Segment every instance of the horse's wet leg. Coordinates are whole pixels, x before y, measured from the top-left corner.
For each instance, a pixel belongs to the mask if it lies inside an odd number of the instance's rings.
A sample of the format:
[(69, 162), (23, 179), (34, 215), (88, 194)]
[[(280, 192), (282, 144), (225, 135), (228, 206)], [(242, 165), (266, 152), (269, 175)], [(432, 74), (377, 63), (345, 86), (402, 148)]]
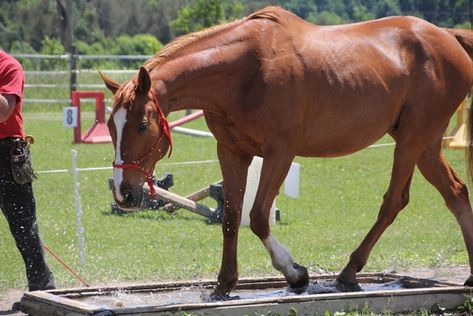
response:
[(385, 196), (376, 221), (358, 248), (351, 254), (349, 262), (339, 275), (337, 279), (337, 288), (341, 291), (347, 292), (350, 291), (362, 291), (356, 279), (356, 273), (362, 270), (366, 263), (370, 253), (374, 246), (388, 226), (394, 221), (400, 211), (407, 205), (409, 198), (409, 190), (416, 159), (417, 157), (415, 152), (410, 152), (407, 145), (403, 151), (397, 144), (395, 151), (393, 169), (389, 188)]
[(283, 273), (288, 283), (290, 291), (299, 294), (305, 291), (309, 283), (309, 276), (308, 272), (306, 268), (294, 262), (287, 248), (280, 244), (270, 233), (268, 237), (262, 240), (264, 245), (271, 257), (273, 267), (277, 270)]
[(425, 178), (437, 189), (444, 199), (447, 206), (454, 215), (460, 226), (468, 253), (471, 273), (470, 277), (466, 281), (464, 285), (473, 286), (473, 214), (468, 195), (468, 191), (466, 186), (449, 165), (440, 152), (441, 143), (439, 141), (425, 150), (418, 163), (418, 167)]
[(390, 194), (386, 194), (376, 222), (358, 248), (350, 255), (350, 259), (346, 267), (342, 271), (337, 278), (337, 289), (343, 292), (361, 291), (362, 289), (356, 279), (356, 273), (360, 272), (367, 262), (370, 252), (386, 229), (395, 219), (403, 206), (407, 205), (408, 199), (408, 194), (404, 194), (405, 198), (398, 199), (386, 198)]
[(237, 249), (238, 235), (238, 231), (241, 219), (241, 211), (248, 167), (251, 161), (250, 157), (245, 157), (239, 156), (228, 150), (222, 146), (218, 146), (218, 154), (222, 172), (225, 189), (224, 206), (224, 210), (222, 222), (223, 244), (222, 262), (218, 278), (218, 283), (212, 295), (213, 298), (218, 299), (226, 297), (235, 287), (238, 281)]
[(273, 155), (269, 155), (264, 158), (263, 165), (259, 185), (254, 204), (250, 213), (250, 226), (253, 232), (260, 238), (271, 257), (273, 267), (277, 270), (283, 273), (289, 285), (290, 290), (297, 293), (302, 293), (308, 285), (309, 281), (309, 276), (306, 268), (293, 262), (293, 260), (288, 249), (279, 243), (270, 232), (269, 221), (270, 208), (289, 169), (293, 156), (284, 155), (279, 151)]
[[(221, 300), (225, 299), (228, 295), (236, 286), (238, 282), (238, 268), (236, 255), (237, 243), (237, 234), (224, 234), (224, 238), (223, 247), (224, 251), (222, 257), (222, 261), (220, 271), (217, 280), (217, 284), (212, 294), (212, 298), (216, 300)], [(235, 251), (235, 255), (228, 253)]]

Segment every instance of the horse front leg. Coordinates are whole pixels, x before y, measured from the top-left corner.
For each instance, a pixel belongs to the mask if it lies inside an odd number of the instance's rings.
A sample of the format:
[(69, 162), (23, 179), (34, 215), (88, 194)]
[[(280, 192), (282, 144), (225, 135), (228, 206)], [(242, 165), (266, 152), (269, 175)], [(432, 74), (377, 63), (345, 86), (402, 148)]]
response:
[(222, 222), (223, 246), (222, 260), (217, 285), (212, 295), (213, 299), (221, 299), (228, 295), (234, 288), (238, 281), (237, 249), (238, 237), (238, 232), (240, 224), (243, 199), (246, 183), (248, 168), (251, 162), (251, 157), (239, 155), (229, 150), (225, 146), (217, 145), (218, 156), (222, 173), (224, 185), (224, 210)]
[(279, 243), (271, 233), (269, 223), (270, 210), (273, 202), (287, 174), (294, 156), (276, 150), (271, 154), (265, 156), (263, 162), (259, 185), (253, 206), (250, 213), (250, 228), (261, 240), (271, 257), (273, 267), (278, 271), (282, 272), (288, 283), (291, 291), (298, 293), (302, 293), (306, 288), (309, 283), (309, 276), (306, 268), (294, 263), (291, 255), (288, 249)]

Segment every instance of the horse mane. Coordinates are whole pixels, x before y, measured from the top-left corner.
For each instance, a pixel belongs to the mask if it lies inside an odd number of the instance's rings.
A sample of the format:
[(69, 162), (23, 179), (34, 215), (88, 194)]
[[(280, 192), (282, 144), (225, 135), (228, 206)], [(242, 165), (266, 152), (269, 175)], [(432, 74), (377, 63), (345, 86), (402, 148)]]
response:
[[(232, 21), (224, 23), (191, 33), (181, 36), (169, 43), (151, 58), (146, 61), (143, 65), (149, 72), (161, 63), (175, 54), (184, 48), (201, 39), (218, 33), (240, 24), (248, 20), (261, 19), (267, 19), (279, 23), (282, 21), (282, 14), (288, 12), (280, 7), (274, 6), (269, 6), (258, 11), (248, 16)], [(114, 103), (118, 103), (123, 104), (130, 103), (134, 100), (136, 85), (135, 81), (136, 76), (134, 76), (123, 84), (121, 88), (117, 92), (114, 97)]]
[(257, 19), (267, 19), (277, 23), (282, 24), (282, 23), (284, 19), (283, 15), (288, 13), (288, 11), (287, 11), (282, 8), (278, 6), (268, 6), (252, 14), (247, 17), (248, 20)]
[(145, 62), (144, 67), (149, 71), (182, 49), (203, 38), (210, 36), (240, 24), (248, 20), (259, 19), (268, 19), (277, 22), (281, 22), (281, 13), (286, 12), (284, 9), (276, 6), (271, 6), (262, 9), (246, 17), (229, 22), (210, 27), (202, 30), (178, 37), (178, 38), (168, 44), (155, 55)]
[(225, 30), (243, 22), (248, 18), (244, 18), (228, 22), (217, 25), (198, 31), (181, 36), (176, 39), (168, 44), (156, 54), (147, 61), (145, 63), (143, 66), (149, 71), (150, 71), (165, 60), (172, 56), (179, 51), (184, 48), (201, 39), (215, 34)]

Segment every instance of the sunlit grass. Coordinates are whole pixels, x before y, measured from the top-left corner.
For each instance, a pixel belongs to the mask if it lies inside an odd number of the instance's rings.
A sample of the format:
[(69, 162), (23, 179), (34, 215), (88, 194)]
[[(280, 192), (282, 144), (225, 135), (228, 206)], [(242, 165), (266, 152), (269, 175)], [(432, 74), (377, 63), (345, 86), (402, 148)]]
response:
[[(220, 267), (221, 251), (220, 225), (210, 224), (203, 218), (184, 210), (172, 214), (156, 211), (147, 211), (119, 216), (111, 213), (112, 198), (107, 182), (112, 170), (80, 172), (80, 193), (83, 212), (82, 222), (85, 230), (86, 266), (80, 266), (76, 216), (71, 173), (42, 173), (34, 185), (37, 201), (38, 220), (44, 242), (92, 284), (129, 281), (144, 282), (175, 279), (215, 278)], [(296, 261), (308, 267), (313, 274), (320, 271), (339, 271), (347, 261), (350, 254), (359, 244), (375, 220), (390, 177), (393, 146), (365, 150), (347, 157), (331, 159), (296, 159), (301, 165), (301, 196), (297, 200), (280, 194), (276, 202), (281, 211), (281, 222), (272, 227), (274, 235), (291, 250)], [(365, 271), (380, 271), (388, 268), (437, 267), (442, 265), (467, 264), (467, 255), (459, 228), (437, 192), (416, 172), (411, 189), (411, 202), (381, 239), (373, 251)], [(63, 128), (61, 114), (59, 111), (51, 113), (25, 113), (26, 131), (36, 136), (36, 143), (32, 148), (34, 166), (37, 171), (71, 168), (71, 149), (77, 150), (79, 167), (109, 167), (113, 158), (112, 144), (92, 145), (72, 145), (72, 130)], [(172, 157), (164, 159), (158, 164), (156, 173), (172, 172), (174, 176), (174, 185), (170, 190), (181, 194), (189, 193), (221, 179), (218, 163), (180, 166), (168, 163), (216, 159), (215, 140), (191, 137), (174, 133), (174, 148)], [(242, 277), (269, 275), (277, 275), (263, 246), (248, 228), (243, 227), (239, 236), (239, 266)], [(0, 288), (25, 287), (24, 267), (5, 222), (2, 218), (0, 225)], [(79, 282), (73, 278), (52, 257), (47, 256), (59, 286), (76, 286)], [(446, 155), (456, 171), (465, 179), (464, 151), (447, 151)], [(191, 123), (189, 127), (206, 129), (203, 120)], [(93, 115), (89, 113), (83, 129), (90, 125)]]

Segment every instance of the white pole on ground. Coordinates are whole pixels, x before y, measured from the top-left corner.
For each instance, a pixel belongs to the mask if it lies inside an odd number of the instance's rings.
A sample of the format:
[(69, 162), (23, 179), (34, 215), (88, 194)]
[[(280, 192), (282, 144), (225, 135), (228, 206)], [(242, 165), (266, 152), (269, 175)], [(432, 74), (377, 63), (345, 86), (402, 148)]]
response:
[(84, 231), (81, 221), (82, 216), (82, 212), (80, 196), (79, 191), (79, 178), (78, 180), (79, 173), (77, 165), (77, 150), (71, 150), (72, 160), (73, 184), (74, 193), (77, 218), (77, 231), (79, 243), (80, 259), (81, 266), (85, 268), (85, 244), (83, 235)]

